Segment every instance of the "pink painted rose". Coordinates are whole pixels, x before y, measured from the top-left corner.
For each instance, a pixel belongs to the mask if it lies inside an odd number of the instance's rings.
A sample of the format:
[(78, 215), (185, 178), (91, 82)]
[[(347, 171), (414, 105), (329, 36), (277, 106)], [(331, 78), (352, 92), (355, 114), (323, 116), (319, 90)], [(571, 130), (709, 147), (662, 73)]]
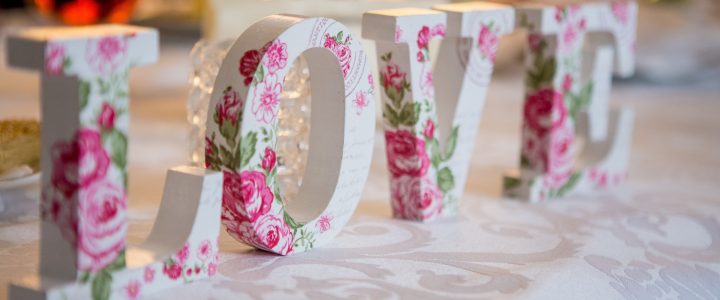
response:
[(431, 31), (431, 36), (434, 37), (438, 36), (443, 37), (444, 37), (446, 33), (445, 26), (444, 24), (438, 24), (434, 26)]
[(616, 19), (622, 24), (625, 25), (627, 24), (629, 17), (629, 2), (617, 1), (613, 1), (611, 4), (611, 10)]
[(351, 50), (347, 44), (349, 41), (349, 39), (344, 43), (337, 41), (335, 37), (326, 33), (324, 42), (323, 47), (328, 49), (333, 52), (336, 56), (341, 66), (342, 72), (345, 77), (349, 71), (350, 67), (351, 55), (352, 57)]
[(229, 121), (232, 128), (233, 127), (237, 126), (240, 115), (243, 109), (243, 102), (239, 95), (240, 94), (229, 85), (223, 92), (222, 99), (216, 105), (216, 113), (215, 117), (219, 127), (222, 128), (225, 123)]
[(577, 13), (581, 10), (581, 6), (578, 4), (570, 4), (566, 6), (568, 7), (569, 14), (573, 15), (577, 15)]
[(565, 13), (565, 9), (561, 6), (556, 6), (555, 11), (555, 20), (558, 22), (562, 21), (563, 18)]
[(244, 216), (237, 213), (233, 213), (227, 210), (224, 210), (221, 217), (222, 223), (226, 227), (226, 231), (234, 238), (241, 241), (252, 244), (254, 240), (253, 226), (251, 222), (244, 217)]
[(355, 109), (356, 113), (356, 115), (361, 115), (365, 107), (367, 107), (369, 103), (364, 91), (358, 91), (354, 100), (353, 101), (353, 105)]
[(282, 255), (286, 255), (292, 252), (293, 237), (289, 227), (283, 220), (271, 214), (267, 214), (260, 217), (254, 224), (254, 229), (256, 233), (256, 245), (260, 248), (278, 253)]
[(189, 248), (189, 244), (187, 241), (180, 250), (176, 253), (175, 257), (177, 261), (177, 263), (182, 264), (186, 262), (189, 257), (190, 250)]
[(223, 204), (225, 208), (240, 215), (252, 223), (262, 215), (269, 213), (274, 196), (271, 190), (266, 184), (265, 176), (262, 172), (256, 171), (246, 171), (239, 174), (232, 172), (224, 172), (224, 183)]
[(45, 56), (45, 70), (47, 74), (54, 75), (58, 75), (62, 74), (64, 70), (65, 58), (65, 49), (63, 45), (54, 43), (49, 43)]
[(124, 189), (111, 181), (105, 180), (99, 180), (91, 183), (79, 196), (79, 216), (82, 221), (78, 225), (78, 246), (80, 251), (78, 266), (80, 270), (96, 272), (115, 261), (119, 253), (125, 249), (125, 241), (127, 228), (126, 197)]
[[(213, 150), (213, 142), (210, 138), (206, 136), (205, 139), (205, 151), (206, 157), (211, 156), (215, 154)], [(206, 167), (208, 166), (207, 162), (207, 158), (206, 161)]]
[(524, 105), (524, 115), (526, 126), (537, 133), (542, 138), (549, 130), (554, 129), (564, 124), (568, 113), (564, 100), (563, 95), (550, 88), (545, 88), (527, 96), (527, 99)]
[(273, 169), (276, 163), (276, 153), (271, 148), (267, 147), (266, 147), (263, 159), (261, 164), (263, 169), (269, 172)]
[(253, 112), (257, 121), (269, 124), (275, 120), (278, 110), (280, 95), (282, 91), (282, 85), (279, 83), (275, 83), (267, 81), (264, 84), (259, 96), (257, 95), (258, 89), (256, 89), (256, 97), (254, 97), (253, 106)]
[(275, 74), (278, 70), (283, 68), (286, 66), (288, 58), (287, 47), (286, 43), (279, 40), (275, 40), (275, 41), (271, 43), (267, 50), (265, 54), (265, 59), (264, 64), (269, 74)]
[(204, 240), (199, 244), (197, 252), (197, 256), (199, 260), (204, 262), (210, 258), (212, 256), (213, 252), (213, 248), (212, 243), (208, 240)]
[(425, 129), (423, 131), (423, 135), (427, 138), (425, 139), (430, 139), (434, 138), (435, 125), (433, 121), (430, 119), (428, 119), (426, 123)]
[(522, 135), (522, 153), (525, 158), (528, 162), (530, 167), (536, 170), (540, 171), (544, 169), (545, 162), (546, 152), (536, 132), (532, 131), (533, 130), (524, 129)]
[(393, 212), (394, 216), (406, 219), (419, 220), (428, 220), (439, 216), (442, 212), (442, 194), (436, 185), (426, 177), (402, 176), (391, 179), (392, 201)]
[(116, 113), (115, 109), (110, 103), (104, 102), (101, 107), (101, 111), (98, 117), (98, 125), (101, 129), (110, 130), (114, 128)]
[(528, 44), (531, 51), (535, 52), (539, 52), (540, 50), (540, 46), (542, 38), (540, 34), (534, 33), (532, 33), (528, 35)]
[(42, 191), (41, 196), (43, 200), (41, 202), (41, 216), (43, 220), (54, 222), (59, 229), (61, 234), (66, 241), (71, 244), (75, 244), (77, 237), (78, 218), (75, 212), (76, 208), (75, 204), (61, 191), (54, 188), (50, 185), (47, 185)]
[(208, 276), (212, 277), (213, 276), (216, 274), (217, 270), (217, 263), (213, 262), (210, 262), (208, 265), (207, 270)]
[(106, 176), (110, 160), (109, 156), (103, 147), (100, 133), (91, 129), (83, 128), (78, 131), (75, 136), (73, 141), (66, 143), (61, 141), (54, 144), (51, 151), (53, 163), (51, 182), (55, 188), (64, 193), (65, 196), (69, 198), (80, 187), (86, 187), (98, 180)]
[(323, 42), (323, 47), (331, 50), (334, 50), (335, 48), (338, 44), (334, 36), (329, 36), (331, 35), (327, 34), (325, 36), (324, 44)]
[(572, 90), (573, 79), (571, 75), (569, 74), (565, 74), (563, 78), (562, 86), (564, 94)]
[(563, 49), (570, 50), (574, 44), (578, 36), (577, 28), (571, 24), (567, 25), (564, 30), (562, 35), (562, 39)]
[(403, 90), (403, 84), (406, 79), (406, 73), (401, 71), (397, 65), (393, 63), (388, 63), (385, 67), (381, 72), (383, 88), (386, 89), (393, 88), (398, 91)]
[(428, 46), (431, 36), (430, 28), (427, 26), (423, 26), (419, 32), (418, 31), (417, 44), (420, 49), (426, 49)]
[(434, 97), (434, 88), (433, 73), (432, 69), (428, 67), (426, 70), (424, 66), (421, 81), (421, 91), (425, 97), (430, 98)]
[(154, 279), (155, 274), (155, 270), (151, 267), (149, 266), (145, 268), (144, 273), (144, 281), (147, 283), (151, 283)]
[(167, 263), (167, 261), (163, 267), (163, 274), (164, 274), (168, 277), (173, 280), (176, 280), (182, 276), (182, 274), (183, 266), (173, 262)]
[(419, 50), (416, 55), (416, 58), (418, 62), (424, 62), (425, 60), (425, 55), (424, 55), (422, 50)]
[(573, 129), (568, 127), (558, 127), (552, 131), (549, 141), (546, 168), (546, 184), (552, 188), (558, 188), (564, 185), (572, 175), (573, 169), (574, 152), (573, 149), (574, 138), (575, 138)]
[(253, 49), (245, 52), (240, 60), (238, 69), (240, 74), (244, 77), (244, 85), (247, 86), (252, 82), (255, 73), (259, 64), (260, 64), (262, 57), (262, 53), (257, 50)]
[(349, 71), (350, 67), (350, 63), (352, 55), (350, 47), (346, 44), (338, 44), (334, 50), (335, 55), (336, 55), (341, 66), (342, 71), (344, 78)]
[(494, 63), (496, 55), (496, 50), (498, 45), (499, 39), (496, 33), (492, 31), (490, 27), (484, 24), (483, 24), (479, 33), (478, 38), (478, 48), (482, 56), (486, 58), (490, 61)]
[(385, 131), (387, 159), (390, 171), (393, 177), (398, 177), (403, 175), (416, 176), (422, 176), (426, 174), (430, 164), (430, 160), (425, 149), (425, 142), (421, 139), (416, 137), (412, 132), (405, 130), (400, 130), (396, 131)]
[(86, 52), (86, 61), (96, 73), (107, 74), (114, 72), (124, 60), (127, 52), (127, 42), (124, 37), (114, 36), (108, 36), (95, 40), (90, 40), (87, 45)]
[(325, 232), (330, 229), (331, 225), (332, 217), (328, 215), (322, 215), (319, 219), (316, 225), (321, 233)]
[(135, 280), (131, 280), (125, 288), (126, 296), (130, 299), (137, 299), (140, 294), (141, 287), (141, 283), (139, 281)]

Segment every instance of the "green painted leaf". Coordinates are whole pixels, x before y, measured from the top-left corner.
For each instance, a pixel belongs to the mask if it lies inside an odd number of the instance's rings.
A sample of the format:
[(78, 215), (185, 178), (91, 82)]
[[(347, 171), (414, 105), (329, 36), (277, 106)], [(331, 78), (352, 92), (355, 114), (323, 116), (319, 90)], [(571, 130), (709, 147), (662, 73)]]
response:
[(581, 173), (579, 172), (574, 172), (565, 184), (557, 190), (554, 196), (560, 197), (564, 196), (567, 192), (571, 191), (577, 184), (578, 183), (580, 178), (581, 178)]
[(412, 124), (414, 125), (415, 124), (419, 121), (419, 117), (421, 110), (422, 106), (421, 103), (414, 103), (414, 107), (413, 120)]
[(220, 161), (226, 166), (231, 169), (237, 169), (232, 166), (233, 159), (234, 161), (233, 153), (223, 145), (221, 144), (219, 147), (220, 152), (219, 153), (220, 157)]
[(101, 270), (95, 277), (92, 282), (91, 293), (92, 291), (92, 300), (105, 300), (109, 299), (111, 290), (112, 279), (112, 275), (106, 270)]
[(241, 157), (240, 162), (240, 166), (243, 167), (248, 165), (252, 157), (255, 153), (255, 150), (257, 142), (258, 141), (256, 132), (249, 132), (246, 136), (242, 138), (241, 142), (240, 157)]
[(101, 95), (105, 95), (108, 93), (109, 93), (111, 87), (110, 83), (105, 81), (101, 78), (97, 78), (99, 88), (100, 88), (99, 92)]
[(391, 86), (384, 90), (387, 96), (397, 108), (401, 102), (404, 97), (404, 91), (401, 89), (399, 90)]
[(124, 90), (118, 90), (115, 95), (116, 99), (121, 99), (128, 98), (128, 92)]
[(403, 106), (399, 116), (400, 123), (408, 126), (412, 126), (416, 124), (418, 119), (419, 113), (419, 108), (420, 108), (418, 103), (412, 104), (407, 103)]
[(66, 72), (68, 71), (66, 70), (72, 66), (72, 61), (70, 57), (65, 57), (63, 60), (63, 71)]
[(524, 168), (529, 168), (531, 165), (528, 158), (525, 155), (521, 154), (520, 161), (520, 166)]
[(109, 272), (113, 272), (125, 269), (126, 263), (126, 261), (125, 250), (122, 250), (118, 255), (118, 256), (111, 264), (107, 266), (104, 270), (106, 270)]
[(80, 110), (84, 110), (88, 103), (91, 90), (91, 86), (89, 82), (81, 80), (79, 89), (80, 88), (79, 92), (80, 96)]
[(262, 82), (264, 79), (264, 68), (262, 64), (258, 64), (254, 77), (256, 82)]
[(538, 71), (529, 71), (527, 74), (527, 85), (532, 89), (538, 89), (540, 86), (541, 77), (540, 70), (536, 70)]
[(91, 275), (89, 271), (85, 271), (87, 272), (83, 272), (79, 280), (83, 283), (87, 283), (89, 280), (91, 276)]
[(127, 165), (127, 161), (128, 141), (126, 136), (121, 132), (117, 130), (112, 130), (109, 134), (108, 138), (111, 146), (112, 161), (117, 167), (121, 169), (125, 169)]
[(292, 230), (295, 230), (300, 228), (301, 226), (302, 228), (302, 224), (297, 223), (288, 213), (287, 211), (284, 211), (284, 219), (285, 221)]
[(459, 127), (455, 126), (452, 130), (452, 131), (447, 144), (445, 148), (444, 155), (442, 160), (447, 161), (451, 159), (454, 154), (454, 152), (456, 148), (458, 136)]
[(386, 120), (395, 128), (397, 128), (400, 122), (399, 123), (399, 118), (398, 114), (390, 105), (386, 103), (384, 112)]
[(592, 82), (588, 82), (579, 92), (577, 95), (570, 95), (569, 113), (572, 118), (575, 119), (578, 113), (586, 108), (590, 105), (591, 101), (593, 86)]
[(336, 36), (336, 39), (337, 43), (342, 43), (343, 41), (343, 31), (339, 31)]
[(451, 190), (454, 186), (454, 177), (451, 171), (448, 167), (447, 167), (440, 169), (437, 174), (437, 180), (439, 187), (443, 193), (446, 193)]
[(503, 190), (505, 190), (505, 191), (514, 189), (521, 185), (521, 181), (519, 178), (509, 177), (504, 177), (503, 180)]
[(234, 148), (237, 142), (237, 136), (239, 132), (240, 122), (238, 122), (234, 125), (229, 121), (225, 121), (219, 129), (220, 133), (225, 139), (230, 147)]
[(550, 58), (546, 60), (545, 60), (542, 67), (540, 74), (539, 81), (539, 85), (544, 84), (548, 84), (552, 83), (552, 81), (556, 72), (556, 59), (554, 58)]
[(430, 153), (431, 163), (436, 170), (438, 168), (441, 161), (441, 157), (439, 149), (440, 149), (438, 140), (436, 139), (432, 139), (430, 143)]

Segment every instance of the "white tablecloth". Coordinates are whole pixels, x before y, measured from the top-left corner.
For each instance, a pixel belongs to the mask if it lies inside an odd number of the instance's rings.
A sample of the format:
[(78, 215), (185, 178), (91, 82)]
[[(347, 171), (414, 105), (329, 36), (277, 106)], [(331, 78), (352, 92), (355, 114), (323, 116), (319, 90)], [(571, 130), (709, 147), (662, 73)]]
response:
[[(633, 106), (637, 112), (630, 181), (621, 189), (588, 197), (578, 197), (535, 205), (500, 198), (501, 174), (518, 163), (520, 111), (523, 79), (517, 69), (498, 74), (492, 84), (470, 168), (469, 180), (459, 217), (426, 224), (391, 219), (383, 143), (379, 133), (370, 178), (354, 218), (331, 244), (308, 253), (280, 257), (253, 250), (222, 234), (219, 276), (149, 296), (154, 299), (325, 298), (341, 297), (374, 299), (393, 298), (520, 298), (579, 299), (650, 298), (716, 299), (720, 297), (720, 119), (720, 89), (615, 84), (613, 103)], [(165, 45), (159, 64), (134, 70), (131, 76), (130, 183), (131, 212), (130, 243), (137, 244), (149, 233), (161, 196), (165, 169), (186, 162), (185, 105), (189, 44)], [(37, 271), (38, 251), (38, 224), (36, 215), (6, 216), (0, 223), (0, 298), (5, 297), (7, 281)], [(0, 67), (0, 118), (38, 115), (38, 80), (35, 74)]]

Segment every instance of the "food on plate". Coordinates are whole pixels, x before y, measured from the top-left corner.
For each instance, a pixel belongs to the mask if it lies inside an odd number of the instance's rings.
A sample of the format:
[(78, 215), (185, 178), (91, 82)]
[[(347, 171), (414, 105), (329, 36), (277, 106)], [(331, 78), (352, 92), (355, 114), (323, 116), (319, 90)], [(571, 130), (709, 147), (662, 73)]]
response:
[(0, 178), (7, 177), (3, 174), (15, 173), (19, 170), (26, 170), (29, 168), (36, 172), (39, 170), (40, 156), (40, 125), (38, 121), (30, 120), (10, 119), (12, 120), (0, 120)]

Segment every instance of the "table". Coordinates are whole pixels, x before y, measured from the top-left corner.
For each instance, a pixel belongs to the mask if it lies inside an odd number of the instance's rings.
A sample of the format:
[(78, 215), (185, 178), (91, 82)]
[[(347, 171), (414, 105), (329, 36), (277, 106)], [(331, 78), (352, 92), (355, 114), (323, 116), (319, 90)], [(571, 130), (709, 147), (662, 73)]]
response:
[[(378, 130), (370, 178), (354, 218), (330, 245), (305, 253), (282, 258), (241, 245), (222, 232), (219, 276), (152, 295), (148, 299), (337, 298), (433, 298), (456, 299), (500, 298), (563, 299), (665, 298), (714, 299), (720, 298), (720, 178), (720, 87), (650, 86), (631, 82), (615, 83), (613, 103), (633, 106), (637, 111), (629, 183), (615, 191), (533, 205), (500, 198), (501, 174), (518, 163), (522, 75), (516, 68), (496, 73), (477, 139), (460, 217), (424, 224), (391, 219), (383, 141)], [(130, 216), (129, 243), (138, 244), (149, 233), (161, 196), (166, 169), (187, 161), (185, 110), (190, 43), (174, 42), (164, 44), (159, 64), (135, 69), (131, 75), (130, 182)], [(37, 212), (0, 221), (0, 298), (5, 297), (7, 281), (36, 271), (38, 261), (38, 225)], [(38, 75), (0, 66), (0, 118), (15, 116), (38, 116)]]

